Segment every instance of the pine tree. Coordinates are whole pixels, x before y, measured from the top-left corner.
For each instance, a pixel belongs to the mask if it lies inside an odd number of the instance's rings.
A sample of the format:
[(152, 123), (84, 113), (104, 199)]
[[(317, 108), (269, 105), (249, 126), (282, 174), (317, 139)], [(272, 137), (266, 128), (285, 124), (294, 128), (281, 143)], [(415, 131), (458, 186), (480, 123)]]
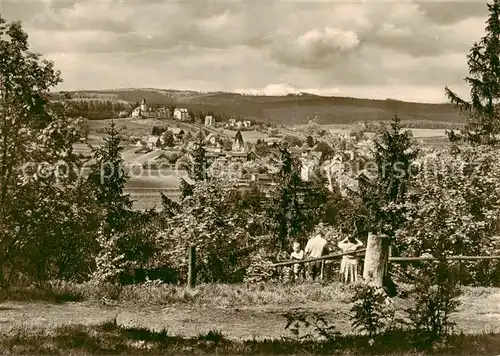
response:
[(191, 131), (189, 131), (184, 135), (183, 136), (183, 142), (185, 143), (189, 143), (193, 138)]
[(183, 199), (189, 196), (192, 196), (194, 192), (194, 185), (188, 183), (185, 179), (181, 178), (180, 179), (180, 187), (181, 195), (182, 199)]
[(418, 155), (418, 150), (414, 148), (411, 140), (410, 131), (403, 130), (400, 117), (395, 115), (392, 121), (390, 130), (382, 132), (381, 137), (375, 141), (375, 161), (377, 168), (377, 173), (375, 179), (360, 179), (360, 185), (362, 198), (366, 207), (370, 214), (370, 219), (373, 231), (384, 233), (392, 236), (396, 230), (401, 219), (399, 215), (386, 210), (385, 206), (391, 203), (401, 203), (405, 201), (409, 187), (409, 180), (410, 166), (413, 161)]
[(388, 265), (389, 248), (396, 231), (404, 221), (404, 204), (407, 198), (409, 189), (411, 164), (418, 154), (418, 150), (413, 148), (410, 131), (403, 130), (400, 118), (396, 115), (393, 119), (390, 130), (383, 132), (380, 138), (375, 141), (375, 162), (377, 166), (377, 173), (374, 178), (366, 177), (360, 180), (360, 194), (367, 214), (366, 221), (368, 221), (370, 234), (368, 238), (363, 277), (367, 283), (373, 283), (380, 287), (384, 285), (389, 288), (390, 293), (394, 293), (392, 280), (385, 275), (385, 270)]
[(196, 144), (196, 146), (192, 155), (193, 161), (191, 165), (190, 169), (188, 173), (190, 178), (196, 182), (200, 181), (204, 181), (208, 179), (208, 173), (209, 163), (207, 158), (205, 146), (204, 142), (200, 139)]
[(164, 133), (163, 137), (164, 139), (164, 143), (166, 147), (174, 147), (175, 145), (175, 140), (172, 132), (168, 130)]
[[(495, 144), (497, 140), (496, 136), (500, 131), (500, 114), (499, 110), (500, 88), (500, 6), (500, 0), (494, 0), (492, 4), (488, 4), (489, 15), (485, 30), (486, 34), (478, 43), (474, 43), (467, 56), (467, 61), (469, 68), (469, 76), (464, 79), (470, 86), (471, 102), (467, 101), (461, 98), (445, 86), (445, 91), (450, 101), (462, 111), (468, 113), (468, 123), (462, 131), (462, 138), (473, 144)], [(449, 133), (449, 139), (457, 139), (457, 135), (453, 131)]]
[[(170, 218), (174, 216), (179, 213), (180, 205), (176, 202), (171, 199), (167, 196), (160, 192), (162, 205), (162, 216), (165, 218)], [(185, 181), (181, 179), (181, 185), (183, 181), (185, 184), (186, 182)], [(185, 192), (181, 190), (181, 193)], [(191, 194), (186, 194), (189, 195)]]
[(241, 131), (238, 130), (236, 134), (235, 133), (235, 137), (234, 139), (236, 143), (237, 141), (239, 145), (243, 145), (244, 144), (243, 137)]
[(97, 203), (104, 209), (105, 218), (107, 229), (105, 232), (113, 230), (120, 231), (125, 227), (132, 204), (129, 195), (123, 194), (128, 177), (124, 169), (124, 162), (121, 156), (123, 148), (121, 145), (122, 139), (116, 127), (115, 123), (111, 121), (110, 126), (107, 130), (108, 135), (105, 139), (105, 144), (101, 147), (92, 147), (93, 155), (95, 162), (91, 167), (91, 171), (89, 175), (88, 180), (94, 190)]
[(300, 199), (301, 184), (299, 164), (294, 160), (286, 145), (280, 148), (280, 168), (276, 175), (277, 186), (273, 193), (268, 212), (275, 226), (275, 233), (279, 247), (285, 249), (289, 247), (289, 238), (296, 235), (302, 230), (303, 212), (301, 208)]

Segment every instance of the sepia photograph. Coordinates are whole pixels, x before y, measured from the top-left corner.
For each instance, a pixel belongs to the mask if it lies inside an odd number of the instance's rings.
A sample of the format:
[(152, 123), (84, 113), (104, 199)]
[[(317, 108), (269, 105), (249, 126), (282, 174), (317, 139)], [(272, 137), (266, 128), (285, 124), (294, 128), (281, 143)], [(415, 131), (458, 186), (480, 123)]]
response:
[(500, 0), (0, 0), (0, 355), (383, 355), (406, 356), (441, 355), (500, 356)]

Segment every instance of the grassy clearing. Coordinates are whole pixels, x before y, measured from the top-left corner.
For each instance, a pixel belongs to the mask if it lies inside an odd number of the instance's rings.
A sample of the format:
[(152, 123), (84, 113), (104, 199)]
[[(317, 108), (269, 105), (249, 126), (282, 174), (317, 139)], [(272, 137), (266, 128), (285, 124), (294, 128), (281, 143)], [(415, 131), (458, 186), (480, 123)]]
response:
[(167, 330), (153, 331), (143, 328), (131, 328), (118, 325), (116, 319), (95, 326), (73, 325), (58, 328), (50, 332), (33, 329), (18, 329), (9, 335), (0, 338), (0, 353), (5, 354), (24, 354), (39, 355), (44, 354), (59, 355), (76, 354), (80, 355), (129, 354), (137, 355), (146, 353), (152, 355), (208, 354), (247, 355), (287, 354), (304, 355), (314, 354), (345, 355), (368, 354), (401, 355), (427, 355), (431, 354), (448, 355), (495, 355), (500, 351), (500, 334), (466, 335), (462, 334), (449, 337), (446, 342), (430, 345), (423, 349), (416, 349), (409, 333), (395, 332), (370, 339), (369, 337), (360, 335), (343, 335), (329, 341), (315, 340), (299, 340), (288, 338), (276, 339), (239, 341), (227, 339), (224, 334), (215, 329), (191, 338), (170, 336)]
[[(30, 330), (39, 328), (48, 333), (67, 325), (80, 324), (91, 327), (117, 317), (120, 325), (159, 331), (167, 327), (171, 335), (189, 337), (208, 332), (214, 328), (222, 332), (228, 338), (234, 340), (252, 340), (279, 339), (289, 334), (284, 328), (286, 321), (286, 313), (296, 311), (324, 314), (326, 320), (340, 332), (345, 334), (352, 333), (350, 314), (352, 289), (341, 284), (333, 283), (327, 285), (306, 283), (294, 285), (267, 284), (257, 285), (201, 285), (191, 292), (180, 286), (156, 285), (149, 284), (123, 287), (106, 286), (98, 288), (90, 284), (53, 283), (45, 288), (16, 288), (2, 294), (0, 332), (10, 333), (11, 328), (22, 329), (28, 325)], [(500, 288), (463, 288), (462, 305), (452, 318), (457, 324), (457, 331), (469, 334), (500, 333)], [(400, 317), (404, 317), (402, 310), (412, 306), (411, 294), (406, 298), (397, 297), (392, 300)]]
[[(282, 306), (305, 305), (313, 303), (337, 302), (342, 303), (352, 298), (353, 286), (337, 282), (308, 282), (291, 284), (279, 283), (245, 284), (202, 284), (197, 286), (195, 290), (189, 290), (184, 286), (165, 284), (146, 283), (125, 286), (105, 285), (98, 286), (92, 283), (76, 283), (61, 281), (54, 281), (41, 286), (13, 287), (8, 290), (0, 290), (0, 302), (7, 301), (39, 301), (59, 303), (64, 302), (93, 301), (107, 298), (123, 303), (131, 303), (143, 305), (160, 305), (183, 304), (212, 307), (222, 307), (269, 306)], [(500, 303), (500, 288), (486, 287), (462, 287), (462, 297), (477, 300), (494, 297), (498, 298)], [(406, 285), (399, 285), (400, 292), (403, 297), (407, 295), (410, 287)]]
[(0, 301), (42, 301), (51, 302), (80, 301), (94, 301), (104, 297), (124, 303), (130, 302), (135, 304), (152, 305), (186, 304), (202, 306), (225, 307), (265, 305), (300, 305), (315, 302), (328, 302), (333, 300), (344, 301), (351, 297), (352, 288), (340, 283), (310, 283), (288, 284), (277, 283), (228, 285), (222, 284), (204, 284), (197, 286), (194, 291), (189, 291), (183, 286), (164, 284), (141, 284), (118, 287), (113, 285), (97, 286), (90, 283), (52, 282), (42, 287), (14, 287), (7, 291), (0, 291)]
[[(269, 139), (269, 136), (262, 132), (253, 130), (251, 131), (241, 131), (243, 139), (246, 142), (254, 143), (258, 141), (256, 140), (262, 139), (260, 140), (265, 140)], [(224, 133), (230, 136), (230, 137), (234, 137), (236, 135), (237, 131), (224, 129)]]

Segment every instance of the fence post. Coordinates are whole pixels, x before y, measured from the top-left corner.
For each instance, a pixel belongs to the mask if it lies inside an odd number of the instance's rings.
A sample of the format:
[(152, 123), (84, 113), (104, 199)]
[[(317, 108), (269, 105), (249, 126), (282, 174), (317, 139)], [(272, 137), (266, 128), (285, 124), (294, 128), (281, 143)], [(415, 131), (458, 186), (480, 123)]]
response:
[(189, 257), (188, 276), (188, 286), (191, 288), (195, 288), (196, 280), (196, 247), (194, 244), (190, 246), (189, 253)]
[(460, 258), (458, 261), (458, 281), (459, 285), (462, 285), (462, 261)]
[(324, 273), (325, 265), (325, 261), (324, 258), (321, 262), (321, 268), (320, 279), (323, 280), (324, 280)]

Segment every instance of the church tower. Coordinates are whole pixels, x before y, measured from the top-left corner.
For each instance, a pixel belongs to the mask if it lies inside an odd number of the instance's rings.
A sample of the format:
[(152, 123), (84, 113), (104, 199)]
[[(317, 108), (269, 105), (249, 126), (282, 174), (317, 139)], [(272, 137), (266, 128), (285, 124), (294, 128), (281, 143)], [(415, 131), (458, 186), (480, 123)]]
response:
[(141, 113), (147, 112), (147, 106), (145, 98), (143, 98), (140, 104)]

